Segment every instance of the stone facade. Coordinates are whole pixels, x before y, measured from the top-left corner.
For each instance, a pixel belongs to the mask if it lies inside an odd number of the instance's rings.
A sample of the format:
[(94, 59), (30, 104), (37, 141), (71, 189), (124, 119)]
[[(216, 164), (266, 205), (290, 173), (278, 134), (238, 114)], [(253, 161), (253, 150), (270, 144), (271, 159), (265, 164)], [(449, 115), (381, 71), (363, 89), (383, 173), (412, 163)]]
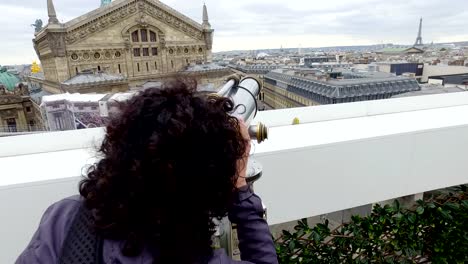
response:
[[(42, 30), (36, 34), (33, 43), (42, 65), (45, 79), (43, 86), (45, 90), (53, 93), (68, 92), (63, 83), (85, 70), (91, 70), (124, 76), (128, 81), (127, 86), (133, 87), (138, 86), (148, 81), (170, 77), (183, 70), (189, 65), (202, 64), (211, 61), (213, 32), (208, 22), (206, 8), (204, 8), (204, 23), (200, 24), (181, 14), (159, 1), (153, 0), (117, 0), (103, 7), (63, 24), (52, 21)], [(49, 17), (54, 17), (55, 13), (52, 1), (48, 1), (49, 7)], [(92, 92), (93, 88), (85, 87), (85, 92)], [(107, 91), (101, 84), (99, 92)], [(115, 91), (115, 86), (109, 92)]]
[(42, 131), (43, 129), (42, 119), (39, 107), (32, 102), (27, 92), (27, 87), (22, 86), (15, 88), (14, 92), (8, 93), (5, 88), (0, 85), (0, 133), (21, 132)]

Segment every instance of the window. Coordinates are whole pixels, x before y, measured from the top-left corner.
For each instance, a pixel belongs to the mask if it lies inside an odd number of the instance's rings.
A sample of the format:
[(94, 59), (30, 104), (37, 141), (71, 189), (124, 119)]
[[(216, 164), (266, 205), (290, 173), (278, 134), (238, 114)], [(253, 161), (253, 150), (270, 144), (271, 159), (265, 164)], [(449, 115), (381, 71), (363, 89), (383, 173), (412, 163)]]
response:
[(140, 54), (141, 51), (140, 48), (134, 48), (134, 56), (136, 57), (140, 57), (141, 56), (141, 52)]
[(6, 120), (7, 124), (8, 133), (9, 132), (17, 132), (17, 128), (16, 119), (14, 118), (10, 118)]
[(30, 130), (33, 130), (35, 126), (35, 121), (34, 120), (30, 120), (29, 122)]
[(184, 51), (184, 53), (188, 53), (189, 52), (188, 48), (185, 48)]
[(62, 117), (62, 113), (54, 113), (54, 117), (55, 125), (56, 130), (64, 130), (64, 125)]
[(121, 52), (117, 51), (115, 53), (115, 57), (117, 58), (121, 57)]
[(122, 65), (118, 64), (118, 69), (119, 73), (123, 73), (121, 71), (121, 66)]
[(56, 104), (52, 106), (53, 109), (57, 109), (60, 107), (58, 106), (60, 105)]
[(157, 41), (156, 34), (155, 32), (151, 31), (150, 32), (150, 41), (152, 42), (156, 42)]
[(79, 72), (77, 66), (75, 69), (77, 75)]
[(135, 42), (139, 42), (139, 39), (138, 30), (137, 30), (133, 32), (132, 35), (132, 41)]
[(157, 56), (158, 54), (158, 48), (153, 47), (152, 50), (152, 54), (153, 56)]
[(91, 109), (92, 110), (97, 110), (97, 107), (96, 106), (92, 106)]
[(97, 51), (94, 55), (95, 60), (96, 59), (99, 59), (101, 56), (102, 55), (98, 52)]
[(140, 65), (141, 64), (137, 63), (137, 71), (140, 72)]
[(189, 61), (190, 60), (186, 59), (186, 64), (189, 65)]
[(171, 59), (171, 67), (174, 68), (174, 63)]
[(149, 48), (143, 48), (143, 56), (149, 56)]
[(146, 63), (146, 68), (149, 73), (149, 65), (147, 61)]
[(140, 30), (141, 34), (141, 42), (148, 42), (148, 38), (147, 31), (146, 29), (142, 29)]
[(29, 107), (26, 107), (26, 112), (31, 113), (31, 107), (27, 106)]
[(101, 66), (98, 66), (98, 70), (100, 73), (101, 70)]
[(78, 106), (78, 110), (84, 110), (84, 106)]
[(158, 69), (157, 64), (157, 62), (154, 63), (155, 67), (155, 71), (156, 70)]

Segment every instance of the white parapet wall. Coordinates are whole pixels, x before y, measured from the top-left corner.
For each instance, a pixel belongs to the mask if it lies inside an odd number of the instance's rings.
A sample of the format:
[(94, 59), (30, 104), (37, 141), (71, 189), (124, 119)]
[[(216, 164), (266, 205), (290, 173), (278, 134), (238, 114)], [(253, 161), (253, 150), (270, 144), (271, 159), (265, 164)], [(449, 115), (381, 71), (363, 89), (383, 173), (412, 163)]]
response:
[[(451, 186), (468, 183), (468, 92), (336, 105), (280, 110), (260, 113), (256, 119), (270, 126), (270, 137), (265, 143), (253, 146), (254, 156), (264, 167), (262, 178), (255, 185), (255, 189), (261, 196), (268, 209), (268, 220), (271, 225), (346, 209), (385, 200)], [(105, 133), (102, 128), (87, 130), (48, 133), (14, 137), (0, 138), (0, 209), (2, 221), (0, 228), (0, 244), (2, 248), (0, 263), (11, 263), (26, 246), (40, 220), (41, 215), (50, 204), (66, 197), (77, 194), (77, 186), (81, 176), (85, 173), (87, 165), (92, 164), (99, 158), (95, 151)], [(296, 116), (300, 119), (301, 125), (289, 125)]]

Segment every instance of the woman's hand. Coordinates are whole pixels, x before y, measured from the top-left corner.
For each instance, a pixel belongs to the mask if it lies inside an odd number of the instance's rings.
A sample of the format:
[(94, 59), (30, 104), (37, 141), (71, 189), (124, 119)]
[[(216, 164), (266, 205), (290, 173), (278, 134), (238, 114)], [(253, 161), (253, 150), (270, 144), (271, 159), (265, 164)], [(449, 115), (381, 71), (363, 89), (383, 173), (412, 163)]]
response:
[(240, 119), (239, 120), (239, 125), (241, 133), (246, 145), (246, 150), (244, 154), (243, 158), (237, 161), (238, 174), (238, 178), (236, 184), (236, 188), (240, 188), (247, 185), (246, 179), (247, 175), (247, 168), (248, 160), (251, 148), (251, 140), (249, 135), (248, 128), (244, 121)]

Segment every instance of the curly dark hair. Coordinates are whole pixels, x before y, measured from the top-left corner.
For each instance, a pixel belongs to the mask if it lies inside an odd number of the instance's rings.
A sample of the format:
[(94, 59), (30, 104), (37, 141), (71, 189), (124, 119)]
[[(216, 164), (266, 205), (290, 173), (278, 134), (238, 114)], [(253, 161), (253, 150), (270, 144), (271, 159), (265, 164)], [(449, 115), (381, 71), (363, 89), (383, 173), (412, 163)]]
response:
[(172, 81), (163, 85), (162, 89), (148, 89), (121, 104), (119, 114), (110, 121), (105, 138), (100, 148), (103, 158), (89, 169), (87, 176), (80, 182), (80, 194), (84, 199), (86, 207), (93, 212), (96, 232), (104, 238), (125, 241), (122, 252), (125, 256), (138, 256), (145, 246), (153, 249), (156, 260), (160, 263), (190, 263), (199, 262), (201, 258), (209, 258), (212, 254), (212, 236), (214, 232), (213, 218), (221, 218), (225, 216), (231, 203), (238, 175), (236, 162), (242, 158), (246, 150), (246, 143), (240, 131), (240, 125), (237, 119), (229, 115), (234, 106), (231, 100), (197, 92), (195, 82)]

